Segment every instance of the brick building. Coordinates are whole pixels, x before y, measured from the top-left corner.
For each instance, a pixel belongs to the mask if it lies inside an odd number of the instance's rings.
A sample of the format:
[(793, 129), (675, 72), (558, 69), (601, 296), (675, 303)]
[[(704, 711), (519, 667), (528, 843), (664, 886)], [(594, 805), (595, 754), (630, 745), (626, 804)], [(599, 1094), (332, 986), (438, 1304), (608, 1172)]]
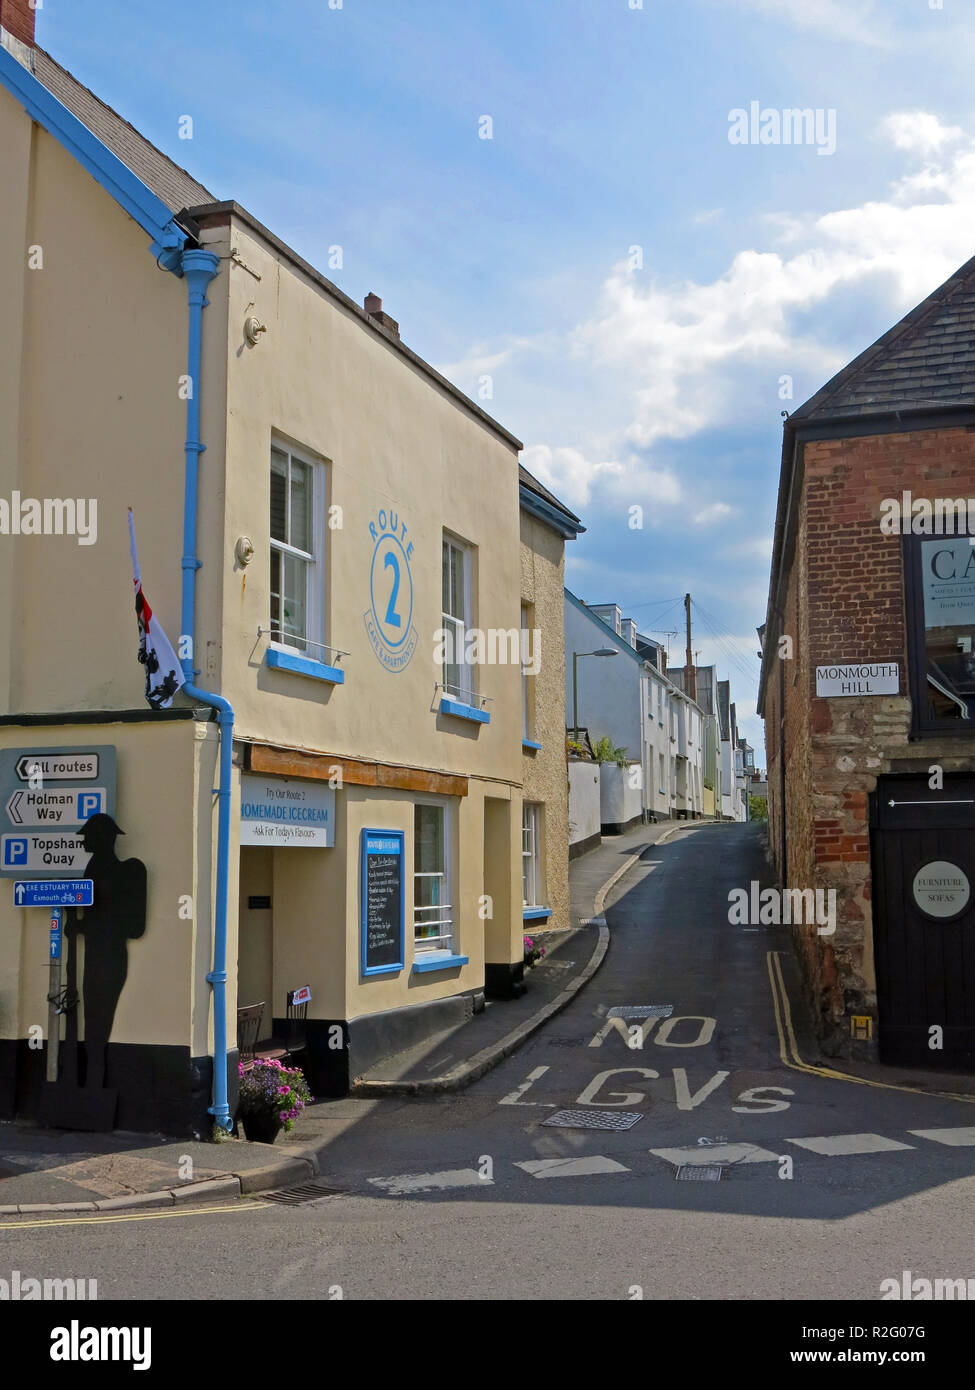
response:
[(766, 720), (770, 846), (782, 886), (836, 891), (835, 931), (811, 921), (793, 928), (808, 993), (825, 1049), (834, 1055), (875, 1056), (886, 1062), (971, 1070), (975, 1065), (975, 583), (975, 462), (975, 265), (973, 259), (786, 420), (761, 679), (758, 710)]

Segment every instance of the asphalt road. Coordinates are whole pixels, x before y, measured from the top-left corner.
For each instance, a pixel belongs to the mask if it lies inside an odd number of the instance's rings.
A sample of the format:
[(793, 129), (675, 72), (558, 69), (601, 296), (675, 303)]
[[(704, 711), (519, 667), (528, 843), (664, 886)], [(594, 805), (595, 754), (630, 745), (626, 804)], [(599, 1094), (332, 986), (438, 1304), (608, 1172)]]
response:
[[(746, 930), (728, 923), (728, 892), (766, 874), (755, 827), (701, 826), (649, 850), (608, 901), (611, 947), (602, 969), (574, 1002), (513, 1057), (462, 1094), (432, 1100), (342, 1101), (327, 1108), (337, 1122), (326, 1165), (334, 1195), (293, 1207), (252, 1199), (205, 1211), (145, 1212), (115, 1218), (0, 1221), (1, 1266), (42, 1277), (96, 1278), (99, 1298), (594, 1299), (879, 1299), (884, 1278), (975, 1278), (971, 1214), (975, 1197), (975, 1105), (907, 1091), (860, 1085), (795, 1069), (786, 1010), (790, 994), (796, 1052), (810, 1058), (786, 928)], [(629, 1128), (564, 1128), (545, 1123), (563, 1109), (601, 1115), (615, 1127), (636, 1115)], [(678, 1168), (721, 1167), (720, 1180), (677, 1179)], [(612, 1021), (608, 1009), (637, 1011)]]

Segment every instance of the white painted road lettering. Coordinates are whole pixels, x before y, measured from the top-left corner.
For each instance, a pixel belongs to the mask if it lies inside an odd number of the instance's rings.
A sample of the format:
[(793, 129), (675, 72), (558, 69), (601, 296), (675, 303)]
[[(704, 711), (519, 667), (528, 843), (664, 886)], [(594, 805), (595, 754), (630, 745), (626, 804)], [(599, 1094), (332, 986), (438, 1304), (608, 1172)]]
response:
[[(706, 1016), (673, 1016), (664, 1020), (654, 1041), (659, 1046), (682, 1047), (694, 1047), (703, 1046), (710, 1042), (716, 1026), (716, 1019)], [(697, 1022), (701, 1025), (696, 1038), (682, 1041), (670, 1041), (672, 1030), (680, 1023)]]
[(503, 1105), (514, 1105), (537, 1106), (548, 1108), (554, 1108), (554, 1103), (546, 1102), (527, 1102), (520, 1099), (538, 1079), (542, 1077), (550, 1068), (546, 1066), (540, 1066), (529, 1073), (528, 1079), (498, 1102)]
[(737, 1098), (738, 1103), (731, 1108), (737, 1113), (750, 1114), (759, 1114), (770, 1113), (788, 1108), (791, 1102), (782, 1100), (775, 1100), (761, 1093), (775, 1092), (781, 1095), (793, 1096), (795, 1092), (787, 1088), (771, 1086), (746, 1089)]
[(688, 1111), (693, 1109), (705, 1100), (726, 1080), (730, 1073), (726, 1071), (720, 1071), (716, 1073), (697, 1091), (692, 1095), (689, 1089), (686, 1069), (676, 1067), (673, 1072), (677, 1105), (680, 1110)]
[(617, 1075), (637, 1075), (650, 1079), (659, 1079), (659, 1072), (645, 1068), (616, 1068), (600, 1072), (579, 1095), (576, 1100), (577, 1104), (598, 1106), (602, 1108), (628, 1108), (647, 1098), (644, 1092), (610, 1092), (609, 1095), (620, 1098), (613, 1100), (604, 1097), (597, 1099), (600, 1089), (610, 1077)]

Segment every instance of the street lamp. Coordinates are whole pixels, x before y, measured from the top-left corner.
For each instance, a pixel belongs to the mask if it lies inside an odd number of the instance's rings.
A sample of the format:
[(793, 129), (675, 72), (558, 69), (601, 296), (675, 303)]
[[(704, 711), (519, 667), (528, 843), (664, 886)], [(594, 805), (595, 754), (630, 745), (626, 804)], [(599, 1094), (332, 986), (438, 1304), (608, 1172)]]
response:
[(588, 653), (573, 652), (573, 738), (577, 740), (579, 728), (578, 723), (578, 690), (577, 686), (578, 676), (578, 660), (583, 657), (599, 657), (603, 658), (614, 657), (618, 654), (617, 649), (602, 648)]

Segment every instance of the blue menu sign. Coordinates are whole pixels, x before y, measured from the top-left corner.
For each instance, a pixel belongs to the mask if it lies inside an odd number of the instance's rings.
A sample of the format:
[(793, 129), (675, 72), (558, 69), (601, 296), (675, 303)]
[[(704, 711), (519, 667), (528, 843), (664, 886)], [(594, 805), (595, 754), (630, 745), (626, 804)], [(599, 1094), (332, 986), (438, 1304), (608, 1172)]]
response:
[(403, 869), (405, 838), (403, 831), (363, 829), (361, 833), (360, 877), (361, 883), (361, 911), (360, 924), (362, 973), (367, 976), (398, 972), (404, 966), (404, 914)]

